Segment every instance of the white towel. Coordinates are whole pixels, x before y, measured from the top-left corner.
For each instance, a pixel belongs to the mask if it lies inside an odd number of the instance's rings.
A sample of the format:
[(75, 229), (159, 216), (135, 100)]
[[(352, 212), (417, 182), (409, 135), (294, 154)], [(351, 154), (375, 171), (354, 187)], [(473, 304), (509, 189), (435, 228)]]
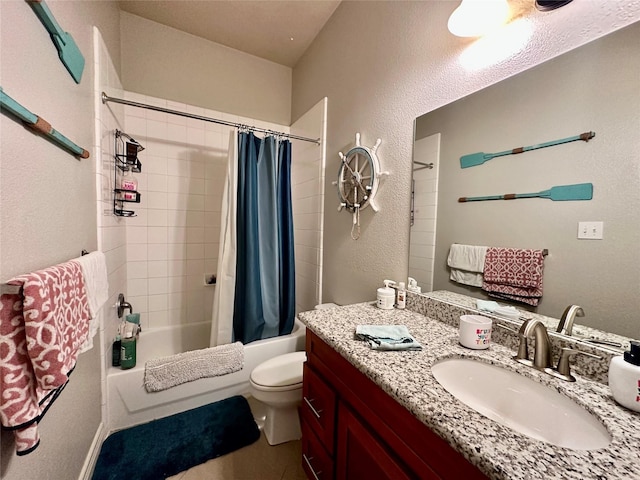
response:
[(458, 283), (471, 286), (482, 287), (485, 258), (488, 246), (476, 246), (456, 244), (452, 244), (450, 250), (447, 262), (451, 269), (450, 274), (450, 279)]
[(155, 392), (202, 378), (224, 375), (241, 370), (244, 366), (244, 346), (240, 341), (235, 343), (191, 351), (148, 361), (145, 363), (144, 385), (147, 392)]
[(89, 326), (89, 333), (86, 340), (79, 350), (81, 354), (93, 348), (93, 339), (98, 330), (100, 323), (100, 318), (99, 314), (103, 305), (107, 301), (109, 288), (108, 283), (108, 274), (106, 264), (106, 259), (104, 253), (99, 251), (95, 251), (74, 259), (81, 265), (85, 285), (91, 318)]

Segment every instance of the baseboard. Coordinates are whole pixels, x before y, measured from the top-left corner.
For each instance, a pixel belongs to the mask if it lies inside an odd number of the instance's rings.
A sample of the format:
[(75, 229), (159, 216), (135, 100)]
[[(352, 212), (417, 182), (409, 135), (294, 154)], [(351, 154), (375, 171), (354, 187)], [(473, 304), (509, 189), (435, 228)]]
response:
[(108, 433), (103, 422), (101, 422), (97, 430), (86, 458), (82, 469), (78, 478), (78, 480), (90, 480), (101, 449), (102, 444)]

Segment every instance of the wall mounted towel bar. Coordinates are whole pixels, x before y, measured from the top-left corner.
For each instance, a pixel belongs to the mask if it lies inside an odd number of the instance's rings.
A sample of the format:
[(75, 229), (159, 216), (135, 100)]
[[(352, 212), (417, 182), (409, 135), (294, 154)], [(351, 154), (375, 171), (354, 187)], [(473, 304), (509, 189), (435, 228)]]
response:
[(90, 155), (88, 151), (77, 145), (53, 128), (47, 121), (32, 113), (6, 94), (0, 85), (0, 110), (9, 112), (14, 116), (22, 120), (27, 127), (45, 136), (60, 146), (72, 153), (76, 156), (82, 158), (88, 158)]

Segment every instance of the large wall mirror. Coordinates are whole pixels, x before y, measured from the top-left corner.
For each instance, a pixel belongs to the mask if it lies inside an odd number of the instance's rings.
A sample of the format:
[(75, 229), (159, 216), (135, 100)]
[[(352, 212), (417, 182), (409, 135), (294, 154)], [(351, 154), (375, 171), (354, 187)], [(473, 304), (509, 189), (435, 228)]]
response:
[[(413, 224), (411, 232), (409, 275), (418, 279), (424, 290), (447, 290), (483, 299), (489, 298), (480, 288), (463, 286), (450, 280), (447, 258), (452, 243), (486, 246), (548, 249), (544, 270), (543, 297), (538, 307), (519, 306), (558, 319), (569, 304), (581, 305), (586, 315), (578, 320), (583, 325), (634, 338), (640, 338), (640, 23), (636, 23), (420, 117), (415, 122), (414, 169)], [(552, 187), (592, 182), (593, 196), (592, 200), (560, 201), (538, 198), (458, 203), (459, 197), (538, 192)], [(518, 154), (499, 157), (470, 168), (460, 168), (460, 157), (477, 152), (493, 153), (569, 137), (591, 131), (597, 135), (589, 142), (579, 141)], [(603, 238), (599, 240), (578, 240), (578, 222), (603, 222)]]

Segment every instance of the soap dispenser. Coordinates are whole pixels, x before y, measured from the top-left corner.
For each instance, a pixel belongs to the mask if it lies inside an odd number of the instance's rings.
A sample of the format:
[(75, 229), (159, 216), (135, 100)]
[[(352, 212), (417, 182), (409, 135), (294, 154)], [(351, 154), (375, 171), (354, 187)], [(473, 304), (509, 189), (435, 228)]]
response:
[(614, 399), (621, 405), (632, 410), (640, 412), (640, 341), (631, 340), (630, 345), (630, 351), (626, 351), (623, 355), (613, 357), (610, 364), (608, 377), (609, 385), (612, 391)]
[(393, 309), (396, 297), (394, 289), (389, 286), (391, 285), (395, 285), (395, 282), (391, 280), (383, 280), (384, 287), (378, 288), (377, 291), (377, 304), (378, 308), (383, 309)]

